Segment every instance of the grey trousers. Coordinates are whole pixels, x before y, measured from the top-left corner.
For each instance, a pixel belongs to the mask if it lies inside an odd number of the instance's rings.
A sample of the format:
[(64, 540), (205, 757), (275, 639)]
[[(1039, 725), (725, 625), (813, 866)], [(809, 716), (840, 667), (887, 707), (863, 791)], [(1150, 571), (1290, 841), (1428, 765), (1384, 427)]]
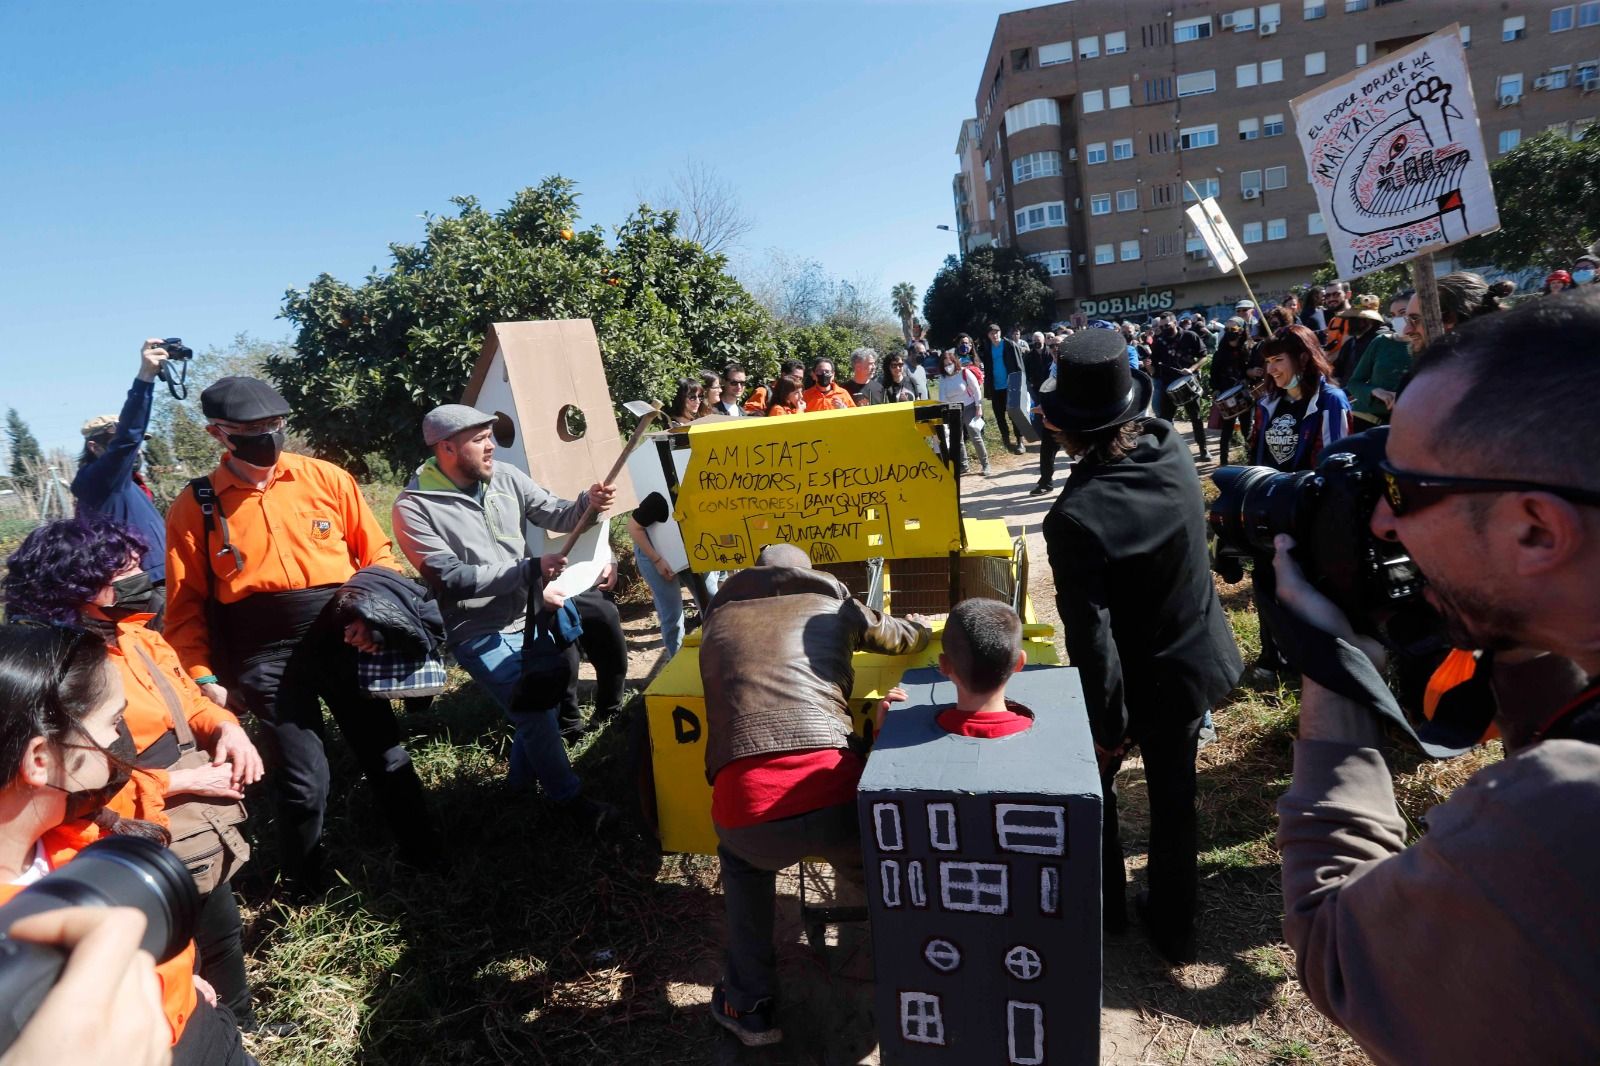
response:
[(788, 818), (740, 828), (715, 827), (721, 843), (718, 849), (728, 928), (724, 971), (726, 1000), (736, 1011), (752, 1011), (761, 1000), (776, 996), (776, 953), (774, 943), (776, 873), (807, 858), (825, 858), (841, 877), (860, 879), (862, 862), (857, 807), (852, 803), (829, 807)]

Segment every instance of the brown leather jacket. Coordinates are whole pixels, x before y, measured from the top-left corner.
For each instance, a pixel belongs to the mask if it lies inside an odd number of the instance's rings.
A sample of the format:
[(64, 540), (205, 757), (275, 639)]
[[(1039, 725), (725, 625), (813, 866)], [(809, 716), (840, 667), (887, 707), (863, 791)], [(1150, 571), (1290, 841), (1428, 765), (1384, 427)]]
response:
[(756, 566), (733, 574), (722, 585), (713, 602), (702, 640), (699, 657), (707, 714), (706, 772), (709, 782), (726, 763), (748, 756), (852, 746), (853, 737), (847, 699), (853, 683), (852, 653), (861, 648), (887, 654), (909, 654), (925, 648), (931, 634), (924, 626), (885, 615), (858, 602), (838, 579), (813, 569)]

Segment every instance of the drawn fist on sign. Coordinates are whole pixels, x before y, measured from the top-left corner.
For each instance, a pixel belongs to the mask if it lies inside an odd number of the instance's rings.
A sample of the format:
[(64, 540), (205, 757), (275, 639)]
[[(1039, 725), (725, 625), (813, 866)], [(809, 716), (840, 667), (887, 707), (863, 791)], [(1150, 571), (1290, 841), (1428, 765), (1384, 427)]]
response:
[(1409, 111), (1422, 125), (1426, 136), (1431, 146), (1437, 148), (1450, 144), (1454, 139), (1451, 132), (1450, 118), (1462, 118), (1461, 112), (1450, 105), (1452, 86), (1435, 75), (1413, 85), (1407, 93), (1406, 102)]

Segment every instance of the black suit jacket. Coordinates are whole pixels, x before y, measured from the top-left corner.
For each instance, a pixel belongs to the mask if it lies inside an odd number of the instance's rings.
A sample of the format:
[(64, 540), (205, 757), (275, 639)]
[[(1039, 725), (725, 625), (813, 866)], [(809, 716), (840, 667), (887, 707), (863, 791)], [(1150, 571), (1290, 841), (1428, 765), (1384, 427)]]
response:
[(1168, 422), (1149, 418), (1134, 452), (1114, 463), (1079, 462), (1042, 526), (1070, 663), (1079, 670), (1096, 743), (1110, 749), (1130, 735), (1138, 739), (1160, 729), (1188, 727), (1235, 685), (1244, 667), (1210, 575), (1201, 484), (1182, 438)]

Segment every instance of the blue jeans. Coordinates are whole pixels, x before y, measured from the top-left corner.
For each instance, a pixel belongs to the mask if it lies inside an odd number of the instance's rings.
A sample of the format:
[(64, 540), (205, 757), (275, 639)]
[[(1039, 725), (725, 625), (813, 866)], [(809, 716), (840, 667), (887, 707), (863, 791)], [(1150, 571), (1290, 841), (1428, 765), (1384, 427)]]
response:
[(638, 570), (650, 587), (664, 645), (666, 658), (671, 659), (680, 648), (684, 633), (684, 613), (682, 593), (677, 576), (665, 578), (637, 547), (634, 553)]
[(571, 767), (560, 733), (555, 706), (532, 711), (512, 711), (512, 698), (521, 676), (522, 632), (486, 634), (469, 639), (452, 647), (455, 658), (471, 677), (486, 689), (512, 722), (514, 731), (508, 779), (515, 786), (526, 785), (532, 778), (537, 780), (551, 801), (561, 803), (575, 798), (580, 790), (580, 781)]

